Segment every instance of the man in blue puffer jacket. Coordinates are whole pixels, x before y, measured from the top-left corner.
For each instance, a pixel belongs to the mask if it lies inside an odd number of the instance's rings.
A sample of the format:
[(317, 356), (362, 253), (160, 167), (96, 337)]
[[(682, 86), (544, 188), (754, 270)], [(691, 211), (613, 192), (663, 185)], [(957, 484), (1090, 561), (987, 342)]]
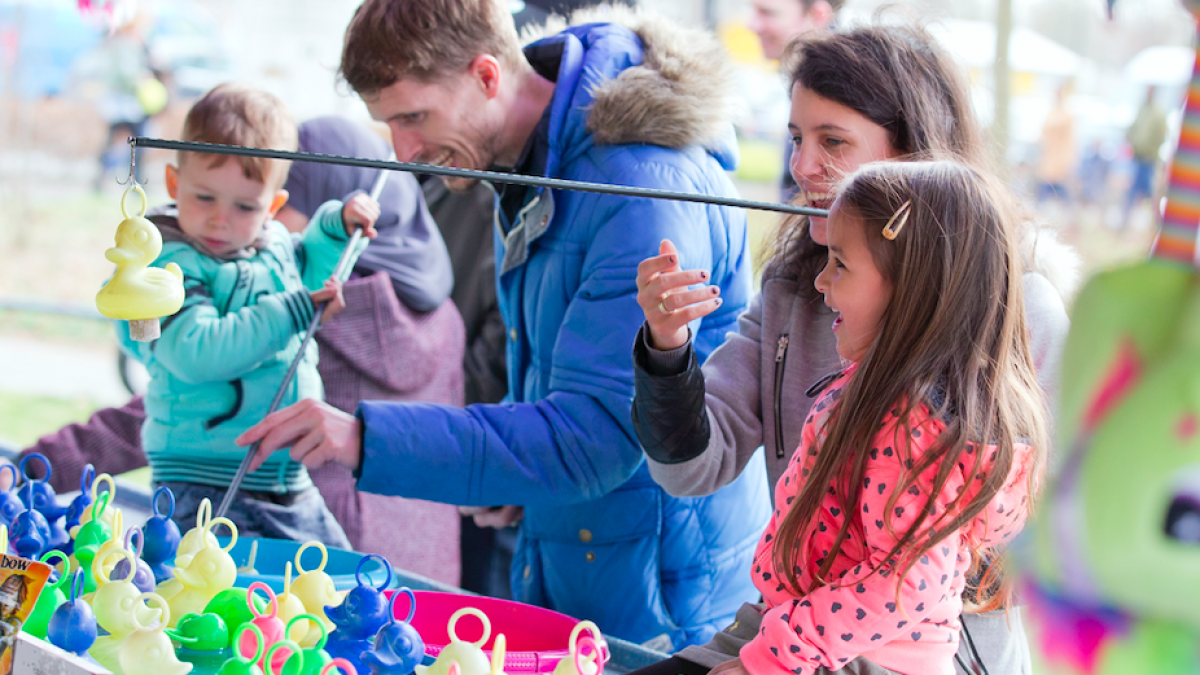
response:
[[(636, 266), (667, 238), (677, 243), (684, 268), (705, 270), (723, 302), (716, 312), (692, 325), (698, 357), (703, 360), (734, 326), (752, 290), (743, 212), (699, 204), (497, 184), (496, 245), (499, 302), (508, 334), (508, 397), (504, 403), (459, 409), (439, 405), (364, 401), (352, 417), (311, 400), (277, 412), (238, 439), (244, 445), (263, 437), (260, 459), (284, 446), (309, 467), (335, 460), (357, 470), (361, 490), (466, 505), (520, 504), (526, 508), (512, 573), (515, 598), (596, 622), (607, 633), (670, 650), (706, 640), (755, 592), (745, 571), (769, 511), (764, 471), (744, 471), (737, 481), (708, 498), (673, 498), (651, 481), (630, 420), (634, 373), (628, 348), (644, 318), (635, 300)], [(725, 172), (737, 164), (729, 95), (730, 69), (714, 37), (625, 10), (520, 48), (506, 5), (498, 0), (366, 0), (348, 27), (341, 71), (377, 119), (389, 124), (398, 159), (560, 178), (731, 196), (736, 193)], [(469, 185), (464, 179), (449, 179), (451, 188)]]

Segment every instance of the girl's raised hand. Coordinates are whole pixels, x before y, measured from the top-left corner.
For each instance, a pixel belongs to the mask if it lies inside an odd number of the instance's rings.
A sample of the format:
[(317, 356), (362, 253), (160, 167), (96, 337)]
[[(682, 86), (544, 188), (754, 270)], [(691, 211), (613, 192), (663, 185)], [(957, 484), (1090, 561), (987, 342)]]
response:
[(660, 255), (643, 260), (639, 265), (636, 283), (638, 290), (637, 300), (644, 313), (650, 332), (649, 338), (652, 347), (661, 350), (671, 350), (684, 345), (688, 339), (687, 324), (716, 310), (721, 305), (720, 290), (717, 286), (707, 285), (688, 291), (690, 285), (703, 284), (709, 280), (709, 273), (705, 270), (680, 271), (679, 256), (672, 242), (664, 239), (660, 244)]

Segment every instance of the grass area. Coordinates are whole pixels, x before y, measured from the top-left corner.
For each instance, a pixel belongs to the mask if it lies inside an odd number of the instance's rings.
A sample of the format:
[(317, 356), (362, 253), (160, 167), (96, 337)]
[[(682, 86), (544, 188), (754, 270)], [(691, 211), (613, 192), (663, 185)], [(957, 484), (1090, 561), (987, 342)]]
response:
[[(85, 399), (68, 400), (30, 396), (0, 392), (0, 440), (11, 444), (19, 449), (30, 446), (43, 436), (54, 432), (68, 424), (86, 421), (100, 406)], [(151, 476), (149, 466), (120, 475), (122, 479), (149, 488)]]
[(67, 424), (84, 421), (100, 407), (93, 402), (85, 399), (66, 400), (0, 392), (0, 438), (20, 448), (28, 447), (42, 436), (55, 431)]
[(112, 324), (106, 320), (86, 318), (20, 310), (0, 309), (0, 335), (74, 344), (103, 345), (112, 344), (114, 337)]

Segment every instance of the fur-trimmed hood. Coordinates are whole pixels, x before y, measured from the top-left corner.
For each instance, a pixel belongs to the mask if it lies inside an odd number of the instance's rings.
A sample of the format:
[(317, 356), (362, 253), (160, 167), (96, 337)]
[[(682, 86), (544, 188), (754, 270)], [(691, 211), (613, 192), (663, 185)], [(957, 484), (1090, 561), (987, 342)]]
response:
[(613, 23), (632, 30), (642, 43), (642, 63), (622, 70), (616, 77), (599, 82), (588, 90), (591, 100), (586, 126), (597, 145), (650, 144), (676, 149), (696, 145), (712, 148), (726, 142), (739, 105), (734, 85), (735, 79), (733, 66), (716, 36), (709, 31), (682, 26), (649, 11), (618, 6), (601, 6), (575, 12), (568, 20), (555, 15), (540, 32), (528, 31), (521, 37), (525, 43), (575, 27), (598, 23)]
[(1020, 244), (1026, 270), (1043, 275), (1059, 294), (1065, 306), (1069, 308), (1081, 281), (1081, 257), (1070, 245), (1060, 241), (1056, 230), (1047, 224), (1034, 220), (1026, 221)]

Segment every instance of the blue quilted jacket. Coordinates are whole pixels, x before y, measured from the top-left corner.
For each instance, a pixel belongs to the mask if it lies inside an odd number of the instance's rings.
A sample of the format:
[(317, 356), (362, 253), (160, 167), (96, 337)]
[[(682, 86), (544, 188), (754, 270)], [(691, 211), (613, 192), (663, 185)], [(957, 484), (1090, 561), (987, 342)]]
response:
[[(718, 311), (691, 326), (701, 360), (723, 341), (751, 296), (751, 266), (742, 211), (699, 204), (556, 190), (533, 191), (507, 234), (496, 233), (499, 302), (508, 333), (508, 399), (503, 404), (456, 407), (364, 401), (358, 411), (365, 427), (360, 489), (465, 505), (523, 504), (526, 509), (511, 575), (516, 599), (596, 621), (603, 631), (637, 643), (668, 636), (672, 649), (703, 641), (731, 621), (738, 606), (757, 597), (747, 572), (758, 537), (767, 521), (770, 501), (763, 468), (749, 471), (711, 497), (673, 498), (651, 480), (630, 420), (634, 386), (630, 349), (644, 316), (635, 301), (636, 268), (667, 237), (677, 245), (684, 268), (707, 269), (725, 301)], [(546, 39), (562, 43), (562, 56), (549, 118), (549, 153), (545, 175), (559, 178), (734, 196), (736, 191), (725, 173), (736, 165), (736, 146), (729, 121), (708, 125), (719, 100), (704, 101), (703, 91), (682, 103), (677, 93), (689, 80), (672, 83), (648, 61), (664, 62), (673, 49), (696, 48), (693, 39), (652, 43), (665, 26), (640, 26), (637, 32), (618, 24), (589, 24)], [(640, 119), (614, 119), (613, 113), (638, 112), (638, 106), (654, 113)], [(655, 127), (666, 131), (661, 140), (676, 142), (676, 150), (654, 143)], [(637, 76), (632, 84), (617, 76), (628, 70)], [(689, 73), (692, 83), (712, 73)]]

